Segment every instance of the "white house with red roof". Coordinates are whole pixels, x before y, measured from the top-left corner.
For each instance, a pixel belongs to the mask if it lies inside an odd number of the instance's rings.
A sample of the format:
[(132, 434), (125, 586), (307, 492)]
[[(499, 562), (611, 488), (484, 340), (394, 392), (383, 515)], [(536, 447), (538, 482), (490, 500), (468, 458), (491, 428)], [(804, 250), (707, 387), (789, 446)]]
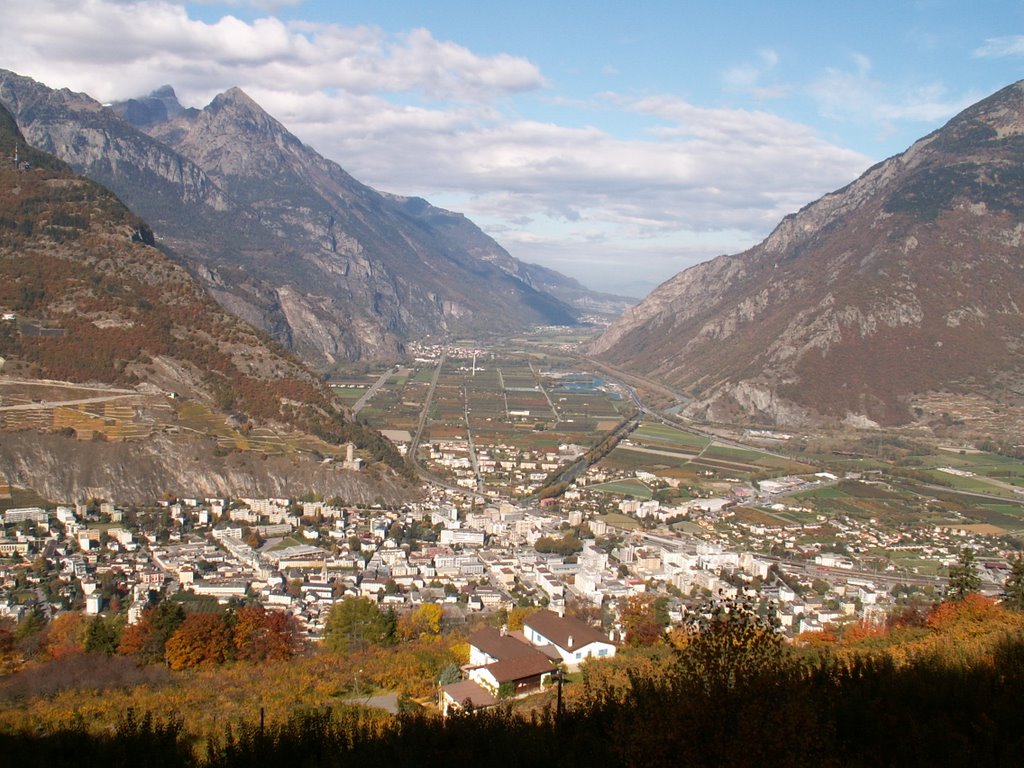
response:
[(552, 611), (545, 609), (529, 616), (523, 622), (523, 632), (525, 639), (533, 645), (543, 649), (549, 646), (556, 650), (569, 671), (575, 671), (583, 660), (590, 658), (609, 658), (615, 655), (616, 647), (600, 630), (576, 618), (565, 616), (560, 616)]

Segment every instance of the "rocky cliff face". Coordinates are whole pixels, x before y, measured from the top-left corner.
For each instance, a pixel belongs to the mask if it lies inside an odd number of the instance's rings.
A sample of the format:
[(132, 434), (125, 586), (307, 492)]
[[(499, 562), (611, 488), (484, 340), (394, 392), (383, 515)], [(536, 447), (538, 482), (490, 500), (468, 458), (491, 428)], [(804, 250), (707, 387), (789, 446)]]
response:
[(432, 214), (424, 219), (416, 201), (379, 194), (301, 143), (238, 88), (219, 95), (204, 111), (182, 109), (169, 89), (107, 109), (85, 95), (53, 90), (13, 73), (0, 72), (0, 101), (11, 109), (29, 140), (114, 190), (131, 208), (150, 222), (159, 239), (186, 260), (221, 304), (290, 347), (315, 366), (326, 369), (345, 359), (395, 359), (407, 339), (458, 333), (516, 330), (535, 324), (574, 324), (576, 312), (567, 304), (523, 280), (515, 271), (497, 265), (488, 253), (513, 261), (496, 243), (462, 218), (458, 238), (438, 222), (462, 217), (428, 206)]
[(102, 497), (126, 504), (149, 504), (169, 493), (178, 496), (237, 497), (241, 496), (294, 498), (314, 490), (327, 498), (337, 496), (349, 503), (401, 503), (416, 495), (418, 491), (390, 473), (354, 473), (301, 456), (268, 456), (257, 453), (233, 453), (223, 457), (215, 454), (208, 439), (185, 440), (157, 435), (146, 440), (126, 443), (81, 442), (58, 435), (24, 431), (4, 434), (0, 446), (0, 476), (15, 486), (31, 488), (45, 498), (61, 502)]
[(858, 425), (903, 423), (912, 418), (911, 400), (926, 393), (947, 390), (968, 391), (996, 400), (1017, 397), (1024, 389), (1024, 250), (1024, 83), (1015, 84), (974, 106), (903, 153), (868, 170), (861, 178), (786, 218), (762, 244), (736, 256), (722, 256), (678, 274), (618, 320), (590, 350), (613, 363), (636, 368), (673, 384), (694, 398), (686, 410), (694, 416), (791, 424), (822, 419), (845, 419)]

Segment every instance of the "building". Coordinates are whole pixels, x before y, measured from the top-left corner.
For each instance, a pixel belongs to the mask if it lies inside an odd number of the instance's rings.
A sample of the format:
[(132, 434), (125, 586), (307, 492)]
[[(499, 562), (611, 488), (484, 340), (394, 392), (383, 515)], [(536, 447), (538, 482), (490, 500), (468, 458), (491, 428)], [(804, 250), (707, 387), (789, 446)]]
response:
[(500, 699), (521, 697), (543, 690), (548, 683), (560, 657), (529, 644), (521, 633), (511, 634), (491, 628), (484, 628), (470, 636), (470, 662), (464, 669), (469, 679), (442, 687), (440, 701), (442, 714), (446, 716), (453, 707), (461, 709), (471, 706), (476, 709), (495, 705)]
[(562, 661), (570, 671), (575, 671), (583, 660), (592, 657), (605, 658), (614, 657), (616, 650), (615, 645), (599, 630), (578, 619), (560, 616), (549, 610), (542, 610), (525, 619), (523, 631), (526, 640), (535, 646), (543, 647), (550, 645), (559, 653)]

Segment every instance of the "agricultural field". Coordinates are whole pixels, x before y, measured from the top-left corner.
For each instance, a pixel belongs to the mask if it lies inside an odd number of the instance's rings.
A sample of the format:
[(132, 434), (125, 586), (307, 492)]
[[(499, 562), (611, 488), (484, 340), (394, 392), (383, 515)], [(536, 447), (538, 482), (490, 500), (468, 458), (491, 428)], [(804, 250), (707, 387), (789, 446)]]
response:
[(864, 482), (845, 480), (836, 485), (795, 494), (792, 500), (808, 506), (817, 513), (832, 518), (843, 516), (863, 522), (873, 522), (881, 526), (933, 526), (990, 536), (1012, 535), (1017, 536), (1024, 534), (1024, 504), (959, 493), (954, 489), (939, 489), (924, 487), (896, 478), (887, 477), (883, 480)]
[(601, 521), (611, 526), (627, 530), (634, 530), (640, 528), (640, 524), (638, 520), (627, 515), (615, 512), (611, 512), (594, 518)]
[(604, 493), (609, 493), (632, 497), (637, 499), (646, 500), (652, 498), (653, 492), (650, 487), (638, 480), (628, 480), (623, 480), (601, 483), (588, 486), (588, 491), (596, 491)]
[[(437, 476), (467, 484), (482, 478), (488, 490), (515, 495), (527, 494), (561, 466), (566, 466), (579, 454), (597, 443), (632, 413), (632, 406), (615, 387), (597, 377), (574, 370), (564, 361), (532, 347), (530, 342), (522, 339), (491, 347), (470, 346), (450, 348), (434, 387), (420, 444), (419, 459)], [(416, 431), (437, 367), (437, 360), (417, 363), (392, 375), (359, 412), (360, 419), (378, 429)], [(471, 436), (477, 462), (481, 462), (478, 477), (464, 465), (475, 463), (468, 447)]]
[(644, 422), (606, 458), (602, 465), (610, 469), (629, 471), (644, 469), (662, 477), (695, 482), (701, 480), (747, 481), (753, 478), (777, 475), (810, 473), (816, 471), (813, 466), (752, 448), (721, 445), (709, 436), (653, 422)]
[(120, 441), (145, 438), (174, 422), (174, 410), (168, 398), (162, 395), (149, 395), (130, 390), (106, 387), (89, 387), (17, 380), (0, 381), (0, 430), (32, 429), (49, 432), (60, 432), (82, 439), (97, 439)]

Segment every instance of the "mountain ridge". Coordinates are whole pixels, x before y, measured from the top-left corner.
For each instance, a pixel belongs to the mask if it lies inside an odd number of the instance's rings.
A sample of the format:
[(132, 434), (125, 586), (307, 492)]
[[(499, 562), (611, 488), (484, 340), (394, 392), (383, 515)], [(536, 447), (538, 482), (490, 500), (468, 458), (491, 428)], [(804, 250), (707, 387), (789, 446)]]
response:
[[(544, 289), (553, 282), (530, 284), (524, 267), (468, 220), (443, 232), (431, 226), (428, 216), (409, 212), (403, 199), (374, 191), (303, 144), (238, 88), (218, 95), (205, 110), (181, 109), (171, 89), (159, 89), (156, 96), (105, 107), (81, 94), (53, 90), (13, 73), (0, 72), (0, 102), (9, 104), (29, 140), (70, 162), (78, 170), (111, 188), (152, 225), (157, 234), (194, 272), (224, 307), (269, 334), (323, 371), (348, 360), (394, 360), (402, 355), (406, 340), (520, 330), (536, 324), (574, 324), (579, 311)], [(474, 252), (482, 242), (495, 259), (479, 258)], [(610, 301), (595, 294), (588, 301), (601, 308)], [(579, 300), (579, 291), (569, 285), (571, 299)], [(459, 216), (429, 206), (438, 215)]]
[(1008, 87), (968, 109), (897, 156), (876, 164), (853, 182), (786, 217), (762, 243), (742, 253), (718, 257), (677, 274), (613, 324), (589, 351), (616, 365), (633, 366), (680, 389), (692, 399), (683, 412), (698, 418), (792, 424), (838, 419), (865, 426), (911, 422), (914, 397), (951, 388), (988, 394), (991, 399), (1013, 395), (1024, 369), (1020, 339), (1024, 290), (1020, 246), (1024, 211), (1024, 139), (1024, 81)]

